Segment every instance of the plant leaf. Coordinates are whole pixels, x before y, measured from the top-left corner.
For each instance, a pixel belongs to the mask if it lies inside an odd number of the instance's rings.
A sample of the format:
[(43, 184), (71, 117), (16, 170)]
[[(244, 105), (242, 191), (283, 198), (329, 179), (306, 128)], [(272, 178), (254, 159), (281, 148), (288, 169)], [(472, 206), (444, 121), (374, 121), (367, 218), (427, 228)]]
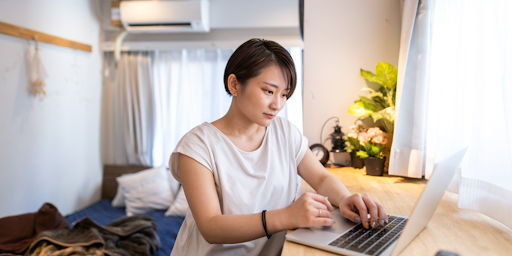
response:
[(363, 159), (368, 157), (368, 154), (364, 151), (359, 151), (355, 154), (358, 156)]
[(369, 103), (363, 101), (359, 101), (363, 103), (363, 107), (367, 110), (372, 112), (376, 112), (377, 110), (377, 109), (373, 102), (372, 103), (370, 99)]
[(368, 81), (373, 82), (375, 82), (381, 84), (381, 82), (378, 77), (378, 76), (369, 71), (361, 69), (360, 70), (361, 77), (362, 77)]
[(384, 100), (383, 97), (377, 96), (373, 96), (372, 99), (374, 103), (379, 111), (385, 108), (389, 107), (387, 103), (388, 102)]
[(364, 117), (369, 116), (376, 110), (375, 106), (369, 105), (371, 104), (366, 104), (363, 102), (359, 100), (350, 106), (348, 112), (352, 115), (359, 117)]
[(397, 79), (397, 74), (398, 72), (396, 68), (392, 65), (388, 63), (382, 62), (378, 62), (377, 66), (376, 67), (376, 75), (375, 75), (379, 81), (380, 84), (392, 90), (396, 87)]
[(380, 151), (379, 147), (378, 147), (374, 145), (371, 146), (370, 154), (374, 156), (377, 156), (380, 152)]
[(364, 96), (360, 96), (360, 100), (359, 101), (363, 102), (364, 105), (368, 104), (373, 106), (376, 107), (374, 102), (373, 100), (369, 98)]
[(354, 151), (358, 151), (361, 150), (362, 147), (361, 144), (360, 144), (358, 139), (350, 137), (347, 138), (348, 141), (346, 141), (350, 144), (350, 148)]
[(392, 123), (394, 123), (395, 117), (395, 108), (393, 107), (389, 107), (376, 112), (371, 113), (371, 116), (374, 122), (375, 122), (381, 119), (385, 119), (391, 122)]
[(360, 90), (365, 91), (369, 91), (371, 93), (376, 93), (377, 91), (373, 89), (368, 87), (365, 87)]

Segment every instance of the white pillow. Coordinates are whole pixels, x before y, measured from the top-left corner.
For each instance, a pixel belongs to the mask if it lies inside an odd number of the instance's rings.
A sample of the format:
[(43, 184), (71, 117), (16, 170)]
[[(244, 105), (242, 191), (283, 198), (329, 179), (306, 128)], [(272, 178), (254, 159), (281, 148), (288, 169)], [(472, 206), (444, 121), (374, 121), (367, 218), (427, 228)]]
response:
[(189, 207), (182, 187), (181, 186), (176, 197), (173, 203), (170, 208), (166, 211), (164, 215), (167, 216), (176, 216), (185, 217)]
[[(116, 194), (111, 203), (113, 207), (124, 207), (126, 206), (125, 202), (125, 198), (123, 192), (121, 188), (121, 185), (118, 184), (118, 186)], [(177, 194), (180, 184), (173, 176), (170, 171), (167, 171), (169, 178), (169, 183), (171, 190), (171, 191), (173, 202)], [(124, 174), (120, 176), (128, 176), (137, 174), (138, 173), (133, 173), (131, 174)]]
[(121, 186), (118, 183), (118, 187), (117, 190), (116, 195), (112, 201), (112, 203), (111, 203), (113, 207), (125, 207), (125, 198), (123, 193), (122, 192)]
[[(125, 198), (121, 188), (121, 184), (120, 186), (118, 182), (117, 192), (111, 203), (113, 207), (124, 207), (126, 206), (125, 202)], [(120, 175), (122, 176), (128, 176), (136, 174), (137, 173), (129, 173), (125, 174)], [(117, 181), (117, 178), (116, 179)]]
[(126, 210), (127, 217), (136, 214), (143, 214), (154, 209), (167, 209), (172, 203), (175, 195), (169, 183), (169, 173), (164, 166), (145, 170), (133, 174), (123, 175), (116, 178), (119, 188), (118, 190), (119, 198), (113, 199), (117, 205), (123, 196), (125, 200)]

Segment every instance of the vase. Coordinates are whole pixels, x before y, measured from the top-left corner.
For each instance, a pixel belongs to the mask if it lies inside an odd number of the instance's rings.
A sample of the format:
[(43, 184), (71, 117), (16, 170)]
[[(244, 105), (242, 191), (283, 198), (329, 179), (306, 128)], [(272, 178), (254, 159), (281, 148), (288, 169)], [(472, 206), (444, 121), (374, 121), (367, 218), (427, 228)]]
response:
[(364, 163), (366, 167), (366, 174), (372, 176), (383, 176), (384, 170), (384, 165), (386, 160), (385, 158), (381, 159), (376, 157), (368, 157), (364, 159)]
[(352, 167), (359, 169), (363, 168), (365, 164), (363, 159), (356, 155), (356, 152), (351, 152), (350, 154)]

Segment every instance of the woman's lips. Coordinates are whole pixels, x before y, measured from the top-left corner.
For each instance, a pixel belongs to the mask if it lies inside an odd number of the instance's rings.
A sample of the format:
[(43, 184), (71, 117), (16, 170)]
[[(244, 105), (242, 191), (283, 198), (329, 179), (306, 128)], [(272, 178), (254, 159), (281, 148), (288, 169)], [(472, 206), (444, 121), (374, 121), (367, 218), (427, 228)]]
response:
[(271, 119), (275, 117), (275, 115), (268, 114), (264, 114), (270, 119)]

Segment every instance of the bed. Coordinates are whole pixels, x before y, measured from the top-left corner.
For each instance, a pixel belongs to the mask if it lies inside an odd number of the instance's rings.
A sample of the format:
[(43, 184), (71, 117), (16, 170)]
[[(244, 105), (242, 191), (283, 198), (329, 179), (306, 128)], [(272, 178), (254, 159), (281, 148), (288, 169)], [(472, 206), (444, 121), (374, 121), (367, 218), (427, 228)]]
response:
[[(95, 222), (101, 225), (105, 225), (121, 217), (126, 217), (125, 208), (113, 207), (112, 204), (112, 199), (115, 197), (118, 190), (118, 185), (116, 178), (124, 174), (131, 173), (135, 173), (149, 168), (150, 167), (138, 166), (124, 166), (106, 165), (104, 168), (102, 190), (102, 199), (99, 201), (81, 210), (66, 216), (65, 217), (71, 227), (73, 222), (77, 221), (87, 216)], [(153, 210), (144, 214), (156, 220), (158, 227), (158, 233), (161, 243), (161, 249), (157, 252), (156, 256), (169, 256), (172, 250), (179, 230), (185, 218), (176, 216), (164, 216), (165, 210)]]

